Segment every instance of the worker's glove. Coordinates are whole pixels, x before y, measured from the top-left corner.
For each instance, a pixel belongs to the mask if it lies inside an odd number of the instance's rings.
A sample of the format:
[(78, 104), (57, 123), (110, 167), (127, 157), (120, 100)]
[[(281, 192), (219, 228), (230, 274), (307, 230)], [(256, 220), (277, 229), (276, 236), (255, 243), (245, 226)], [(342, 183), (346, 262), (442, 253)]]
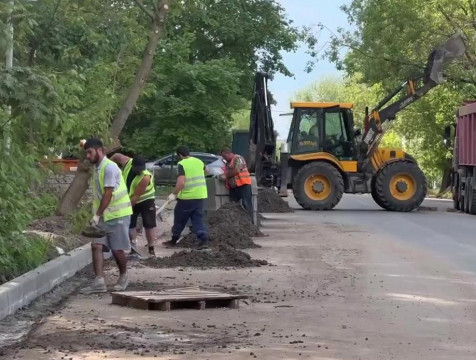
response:
[(170, 194), (167, 199), (167, 200), (171, 202), (171, 201), (175, 201), (177, 197), (176, 195), (172, 193), (173, 194)]
[(90, 221), (90, 225), (96, 227), (99, 225), (100, 217), (101, 216), (95, 215), (94, 215)]

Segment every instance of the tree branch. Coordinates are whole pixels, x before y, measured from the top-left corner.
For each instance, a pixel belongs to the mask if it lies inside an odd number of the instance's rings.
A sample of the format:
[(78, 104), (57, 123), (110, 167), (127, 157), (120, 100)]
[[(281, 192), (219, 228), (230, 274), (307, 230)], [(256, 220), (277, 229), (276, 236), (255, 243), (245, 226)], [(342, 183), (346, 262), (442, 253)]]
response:
[(55, 18), (57, 12), (59, 8), (60, 4), (62, 0), (58, 0), (52, 13), (49, 23), (45, 26), (43, 27), (43, 31), (38, 35), (35, 37), (32, 43), (29, 53), (28, 66), (32, 67), (34, 63), (35, 53), (41, 43), (41, 40), (45, 40), (44, 39), (46, 35), (50, 30)]
[[(454, 31), (458, 31), (458, 30), (462, 31), (466, 38), (469, 39), (467, 32), (463, 30), (463, 27), (458, 24), (452, 19), (450, 17), (439, 4), (437, 7), (439, 11), (447, 21), (448, 25), (452, 27)], [(473, 60), (467, 49), (465, 51), (465, 55), (467, 59), (469, 62), (473, 62)]]
[(147, 15), (153, 20), (154, 19), (154, 15), (150, 10), (145, 7), (141, 0), (134, 0), (134, 1), (139, 8)]
[(153, 5), (156, 13), (159, 13), (160, 9), (161, 6), (158, 5), (156, 0), (152, 0)]

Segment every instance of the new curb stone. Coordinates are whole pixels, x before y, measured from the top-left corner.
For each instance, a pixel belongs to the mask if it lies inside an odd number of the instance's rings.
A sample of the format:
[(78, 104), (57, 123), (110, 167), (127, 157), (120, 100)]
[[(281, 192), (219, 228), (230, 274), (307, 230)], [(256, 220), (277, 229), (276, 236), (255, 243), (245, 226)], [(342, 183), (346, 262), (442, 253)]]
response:
[(14, 313), (19, 309), (29, 304), (35, 299), (53, 289), (53, 288), (74, 275), (78, 271), (82, 269), (91, 263), (91, 245), (88, 243), (54, 259), (0, 286), (0, 320)]

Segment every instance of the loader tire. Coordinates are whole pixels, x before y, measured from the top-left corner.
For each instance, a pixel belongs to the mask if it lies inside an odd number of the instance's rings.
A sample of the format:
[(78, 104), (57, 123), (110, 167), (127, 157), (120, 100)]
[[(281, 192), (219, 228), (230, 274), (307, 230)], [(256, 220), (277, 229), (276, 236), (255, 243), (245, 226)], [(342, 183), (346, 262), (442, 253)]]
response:
[(376, 177), (375, 188), (376, 194), (381, 201), (384, 209), (392, 211), (407, 212), (417, 209), (423, 201), (426, 195), (427, 188), (426, 179), (423, 173), (416, 163), (404, 160), (388, 163), (384, 168), (380, 170)]
[(302, 167), (297, 173), (294, 178), (293, 185), (293, 190), (294, 196), (298, 204), (305, 209), (319, 211), (332, 209), (338, 204), (342, 197), (344, 190), (344, 183), (341, 173), (332, 165), (325, 162), (312, 162)]
[(381, 207), (381, 208), (385, 209), (384, 205), (382, 201), (378, 195), (376, 191), (376, 187), (375, 185), (376, 181), (376, 177), (374, 177), (371, 182), (371, 195), (375, 203)]

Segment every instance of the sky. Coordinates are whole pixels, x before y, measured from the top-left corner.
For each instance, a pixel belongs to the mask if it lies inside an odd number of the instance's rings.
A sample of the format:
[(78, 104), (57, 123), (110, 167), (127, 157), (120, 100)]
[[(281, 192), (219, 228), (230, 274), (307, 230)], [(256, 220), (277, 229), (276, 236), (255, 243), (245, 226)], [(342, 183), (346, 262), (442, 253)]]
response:
[[(342, 75), (336, 70), (335, 65), (325, 60), (319, 60), (312, 73), (306, 73), (305, 68), (307, 61), (311, 59), (305, 52), (304, 46), (294, 53), (283, 52), (283, 59), (284, 63), (294, 76), (289, 77), (279, 74), (274, 77), (273, 81), (269, 81), (269, 88), (278, 104), (272, 107), (272, 114), (275, 127), (279, 134), (278, 139), (286, 139), (291, 119), (291, 116), (278, 116), (281, 114), (292, 112), (290, 108), (290, 99), (295, 92), (324, 77), (335, 76)], [(350, 0), (277, 0), (285, 9), (289, 19), (293, 20), (296, 27), (311, 26), (321, 23), (336, 33), (337, 28), (341, 27), (345, 29), (349, 28), (346, 15), (340, 9), (341, 5), (350, 3)], [(330, 39), (330, 32), (324, 29), (319, 35), (320, 46)]]

